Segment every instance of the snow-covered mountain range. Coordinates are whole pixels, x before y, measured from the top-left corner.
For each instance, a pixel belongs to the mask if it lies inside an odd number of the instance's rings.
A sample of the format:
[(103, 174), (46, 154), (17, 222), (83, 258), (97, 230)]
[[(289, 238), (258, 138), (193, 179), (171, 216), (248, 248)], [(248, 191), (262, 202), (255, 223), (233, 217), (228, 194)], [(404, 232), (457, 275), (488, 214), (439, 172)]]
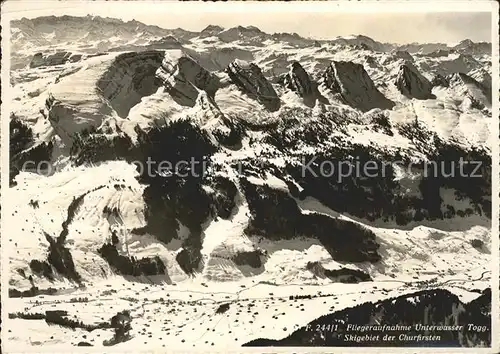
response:
[[(338, 345), (342, 339), (306, 331), (327, 315), (328, 323), (357, 315), (360, 306), (373, 306), (365, 324), (384, 322), (441, 324), (488, 323), (490, 317), (491, 203), (492, 89), (491, 44), (466, 40), (454, 46), (443, 44), (387, 44), (361, 35), (320, 40), (302, 37), (295, 33), (266, 33), (253, 26), (228, 28), (212, 25), (199, 32), (163, 29), (138, 22), (96, 17), (51, 16), (11, 21), (11, 84), (15, 99), (11, 102), (9, 219), (10, 277), (12, 322), (23, 321), (8, 339), (17, 345), (56, 344), (128, 346), (127, 340), (157, 347), (168, 343), (169, 347), (256, 345)], [(92, 331), (57, 329), (24, 318), (46, 318), (54, 307), (80, 319)], [(128, 310), (133, 324), (128, 337), (105, 341), (112, 333), (104, 321), (121, 310)], [(491, 337), (488, 331), (451, 334), (443, 340), (458, 346), (489, 346)], [(388, 319), (378, 311), (392, 311), (394, 303), (431, 315)], [(29, 327), (29, 339), (20, 333)], [(446, 301), (450, 306), (435, 312)], [(195, 332), (199, 339), (187, 338)], [(365, 345), (382, 344), (374, 340)]]

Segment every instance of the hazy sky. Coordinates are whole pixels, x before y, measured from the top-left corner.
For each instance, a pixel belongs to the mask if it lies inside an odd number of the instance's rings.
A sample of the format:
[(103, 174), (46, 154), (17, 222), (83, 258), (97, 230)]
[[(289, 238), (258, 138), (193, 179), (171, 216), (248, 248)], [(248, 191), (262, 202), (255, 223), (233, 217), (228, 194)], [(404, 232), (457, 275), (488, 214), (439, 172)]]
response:
[(64, 14), (82, 16), (87, 14), (119, 18), (127, 21), (132, 19), (166, 28), (181, 28), (198, 31), (210, 24), (216, 24), (227, 28), (239, 25), (254, 25), (267, 32), (296, 32), (304, 36), (319, 38), (330, 38), (341, 35), (364, 34), (382, 42), (404, 43), (415, 42), (440, 42), (455, 43), (467, 38), (477, 41), (492, 41), (492, 23), (491, 12), (486, 12), (495, 4), (477, 1), (467, 4), (460, 2), (453, 3), (442, 1), (413, 3), (401, 2), (383, 3), (379, 2), (347, 3), (340, 5), (327, 2), (315, 2), (286, 3), (260, 2), (256, 3), (238, 2), (213, 3), (209, 2), (157, 2), (153, 3), (146, 1), (134, 2), (28, 1), (19, 1), (9, 0), (2, 4), (2, 14), (8, 13), (12, 18), (33, 17)]

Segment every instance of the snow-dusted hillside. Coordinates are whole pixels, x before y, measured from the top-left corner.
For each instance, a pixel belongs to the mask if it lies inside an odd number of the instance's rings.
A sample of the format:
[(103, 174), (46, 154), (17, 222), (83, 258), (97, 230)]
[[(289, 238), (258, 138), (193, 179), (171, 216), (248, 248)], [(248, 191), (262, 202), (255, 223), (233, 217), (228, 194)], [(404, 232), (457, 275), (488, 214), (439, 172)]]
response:
[[(128, 346), (127, 340), (148, 346), (229, 347), (262, 339), (281, 340), (300, 328), (323, 315), (348, 316), (357, 304), (388, 300), (421, 291), (431, 297), (423, 306), (407, 300), (402, 303), (419, 311), (430, 311), (446, 298), (474, 318), (475, 303), (467, 305), (489, 287), (491, 250), (491, 148), (492, 144), (491, 45), (464, 41), (454, 47), (438, 44), (392, 45), (361, 36), (316, 40), (285, 33), (268, 34), (253, 26), (226, 29), (213, 25), (200, 32), (167, 30), (133, 21), (65, 16), (12, 21), (12, 82), (14, 94), (11, 116), (9, 213), (6, 224), (9, 252), (12, 317), (9, 341), (17, 346), (79, 344)], [(66, 311), (94, 329), (90, 334), (80, 329), (72, 332), (40, 322), (53, 309)], [(133, 323), (129, 337), (114, 335), (108, 319), (126, 309)], [(471, 335), (460, 346), (488, 345), (488, 339)], [(461, 323), (462, 317), (446, 312), (438, 321)], [(199, 332), (199, 340), (186, 337)], [(161, 328), (150, 321), (162, 321)]]

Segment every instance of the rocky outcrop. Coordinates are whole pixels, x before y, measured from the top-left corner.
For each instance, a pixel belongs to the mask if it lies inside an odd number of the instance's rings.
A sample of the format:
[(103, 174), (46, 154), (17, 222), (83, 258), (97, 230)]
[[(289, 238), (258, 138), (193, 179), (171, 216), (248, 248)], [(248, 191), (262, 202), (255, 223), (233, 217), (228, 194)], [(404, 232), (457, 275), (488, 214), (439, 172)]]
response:
[(168, 92), (177, 103), (181, 105), (193, 107), (196, 103), (199, 90), (203, 90), (212, 98), (219, 87), (219, 80), (207, 70), (203, 67), (194, 59), (185, 52), (178, 50), (167, 51), (161, 65), (156, 72), (156, 76), (165, 87)]
[(224, 116), (223, 114), (217, 106), (213, 98), (208, 95), (205, 91), (200, 91), (196, 99), (195, 106), (199, 108), (197, 112), (200, 119), (198, 121), (199, 125), (202, 127), (207, 124), (213, 124), (217, 120), (221, 120)]
[(199, 91), (193, 111), (190, 115), (191, 119), (197, 123), (200, 127), (222, 145), (229, 147), (236, 147), (240, 145), (243, 133), (243, 129), (232, 119), (225, 116), (217, 106), (213, 98), (212, 98), (204, 91)]
[(68, 63), (77, 62), (82, 59), (82, 54), (75, 54), (65, 51), (57, 52), (52, 54), (48, 54), (38, 53), (33, 56), (29, 64), (29, 68), (34, 68), (50, 66), (61, 65)]
[(424, 76), (420, 74), (414, 66), (408, 63), (407, 63), (400, 66), (398, 74), (396, 79), (395, 84), (399, 91), (404, 95), (410, 98), (423, 99), (421, 100), (429, 99), (434, 97), (431, 92), (432, 90), (432, 84)]
[(229, 76), (232, 82), (242, 91), (250, 97), (257, 100), (271, 112), (276, 111), (280, 108), (281, 103), (279, 98), (271, 83), (264, 77), (261, 70), (257, 65), (240, 60), (236, 60), (230, 64), (226, 70), (226, 72)]
[(463, 73), (455, 73), (448, 76), (447, 78), (449, 82), (449, 87), (459, 94), (460, 97), (472, 108), (482, 109), (485, 108), (491, 108), (491, 104), (492, 100), (491, 95), (491, 89), (476, 80), (468, 75)]
[(49, 246), (47, 260), (48, 264), (52, 265), (57, 272), (59, 274), (79, 284), (82, 280), (80, 275), (77, 271), (75, 265), (71, 252), (64, 244), (65, 240), (65, 237), (58, 237), (56, 240), (47, 234), (45, 234), (46, 239), (49, 243)]
[(481, 84), (483, 88), (486, 92), (490, 92), (492, 89), (492, 78), (489, 72), (483, 67), (476, 67), (476, 68), (468, 72), (467, 75), (471, 77)]
[(374, 108), (390, 109), (394, 106), (393, 102), (389, 100), (379, 91), (362, 65), (351, 62), (339, 61), (332, 61), (322, 76), (322, 81), (326, 88), (330, 90), (333, 94), (337, 94), (343, 102), (364, 112), (368, 111)]
[(290, 66), (290, 71), (283, 76), (282, 82), (284, 86), (291, 90), (295, 92), (300, 96), (304, 98), (309, 98), (314, 95), (315, 87), (308, 74), (301, 65), (297, 62), (293, 62)]
[(119, 116), (125, 118), (132, 107), (141, 101), (142, 97), (151, 95), (159, 88), (155, 80), (155, 73), (159, 66), (162, 60), (162, 53), (158, 51), (145, 51), (137, 53), (126, 53), (118, 56), (98, 80), (97, 87), (105, 99), (109, 101), (112, 108), (116, 111)]
[(440, 86), (443, 87), (447, 87), (449, 86), (449, 82), (447, 78), (440, 74), (437, 74), (432, 78), (431, 83), (432, 87)]
[[(435, 289), (417, 292), (379, 301), (375, 303), (369, 302), (320, 317), (294, 332), (290, 335), (280, 340), (265, 339), (259, 338), (242, 346), (287, 346), (291, 347), (308, 346), (396, 346), (435, 346), (458, 347), (487, 347), (491, 345), (491, 290), (487, 289), (476, 299), (468, 303), (463, 303), (458, 297), (447, 290)], [(443, 330), (438, 327), (425, 327), (426, 326), (462, 326), (455, 329)], [(347, 325), (352, 325), (352, 319), (355, 319), (355, 325), (360, 325), (359, 329), (353, 328), (348, 329)], [(473, 325), (484, 330), (469, 330), (469, 323)], [(389, 342), (383, 339), (387, 335), (395, 337)], [(376, 324), (371, 331), (366, 331), (366, 326)], [(354, 340), (363, 336), (364, 340)], [(417, 328), (416, 324), (425, 326)]]

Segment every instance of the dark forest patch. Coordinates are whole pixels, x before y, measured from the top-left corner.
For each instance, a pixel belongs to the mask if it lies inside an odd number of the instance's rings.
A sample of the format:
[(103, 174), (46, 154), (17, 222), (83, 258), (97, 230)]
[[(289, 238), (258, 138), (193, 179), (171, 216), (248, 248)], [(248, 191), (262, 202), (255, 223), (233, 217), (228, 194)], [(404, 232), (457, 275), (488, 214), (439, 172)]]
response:
[(166, 267), (162, 260), (157, 256), (138, 259), (121, 255), (118, 252), (115, 244), (107, 243), (97, 250), (97, 251), (107, 262), (117, 274), (135, 276), (139, 276), (144, 275), (149, 276), (165, 274), (166, 270)]
[(261, 235), (271, 240), (290, 239), (302, 236), (306, 236), (319, 240), (335, 260), (350, 262), (376, 262), (381, 259), (377, 251), (379, 246), (372, 231), (362, 226), (352, 222), (333, 218), (319, 214), (302, 214), (295, 201), (286, 192), (273, 189), (266, 185), (254, 185), (243, 177), (240, 182), (246, 196), (251, 214), (250, 222), (245, 232), (251, 235)]

